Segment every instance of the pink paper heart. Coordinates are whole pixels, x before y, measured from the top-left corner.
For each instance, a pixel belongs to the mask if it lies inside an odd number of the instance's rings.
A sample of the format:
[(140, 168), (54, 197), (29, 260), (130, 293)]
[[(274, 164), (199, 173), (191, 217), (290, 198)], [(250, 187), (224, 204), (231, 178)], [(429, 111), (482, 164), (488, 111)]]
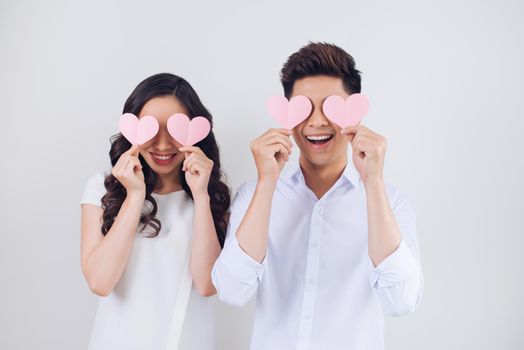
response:
[(282, 96), (274, 96), (269, 99), (267, 105), (267, 109), (270, 115), (283, 127), (291, 130), (292, 129), (308, 117), (311, 111), (312, 107), (310, 100), (306, 96), (298, 95), (292, 98), (288, 101), (286, 97)]
[(150, 116), (144, 116), (139, 119), (132, 113), (126, 113), (121, 116), (119, 123), (119, 129), (122, 134), (131, 144), (136, 145), (136, 144), (141, 145), (145, 143), (151, 139), (157, 134), (159, 127), (158, 121), (154, 117)]
[(189, 117), (181, 113), (177, 113), (171, 116), (170, 116), (167, 122), (167, 127), (168, 131), (173, 138), (184, 146), (191, 146), (204, 139), (209, 134), (211, 127), (209, 122), (206, 118), (199, 116), (190, 120)]
[(356, 93), (351, 95), (345, 100), (341, 97), (337, 95), (332, 95), (325, 100), (323, 104), (323, 112), (329, 119), (344, 129), (349, 126), (357, 125), (369, 111), (369, 99), (363, 94)]

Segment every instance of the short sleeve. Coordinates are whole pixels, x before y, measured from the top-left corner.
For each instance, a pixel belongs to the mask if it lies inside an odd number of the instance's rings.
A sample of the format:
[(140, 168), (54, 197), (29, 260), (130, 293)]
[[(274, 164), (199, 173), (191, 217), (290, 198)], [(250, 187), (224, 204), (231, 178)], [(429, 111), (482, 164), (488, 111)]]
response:
[(91, 204), (101, 206), (101, 199), (107, 192), (104, 185), (104, 181), (106, 176), (105, 172), (101, 171), (96, 173), (88, 180), (83, 193), (80, 204)]

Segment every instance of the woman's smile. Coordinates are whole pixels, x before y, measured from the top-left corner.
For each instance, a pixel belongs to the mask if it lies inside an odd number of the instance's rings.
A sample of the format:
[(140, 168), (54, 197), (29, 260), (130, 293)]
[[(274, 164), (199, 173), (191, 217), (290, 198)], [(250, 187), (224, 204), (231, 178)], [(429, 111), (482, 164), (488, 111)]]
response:
[(163, 154), (159, 154), (150, 152), (151, 155), (156, 164), (161, 165), (168, 165), (174, 160), (177, 153)]

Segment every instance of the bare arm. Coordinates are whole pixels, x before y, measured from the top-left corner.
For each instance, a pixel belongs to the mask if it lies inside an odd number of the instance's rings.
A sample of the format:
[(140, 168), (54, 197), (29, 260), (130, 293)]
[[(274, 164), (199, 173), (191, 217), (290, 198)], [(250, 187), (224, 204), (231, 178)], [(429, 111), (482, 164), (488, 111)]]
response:
[(243, 251), (259, 263), (263, 261), (267, 250), (269, 220), (271, 209), (272, 199), (276, 184), (273, 182), (268, 182), (258, 181), (256, 187), (255, 192), (245, 215), (240, 224), (236, 234), (239, 244)]
[(381, 262), (395, 251), (399, 247), (401, 240), (401, 233), (388, 200), (384, 184), (382, 181), (371, 181), (366, 184), (367, 207), (368, 217), (368, 253), (375, 266), (378, 266)]
[(90, 288), (96, 295), (107, 296), (118, 282), (126, 266), (131, 253), (145, 197), (145, 187), (143, 175), (138, 157), (138, 147), (134, 146), (123, 154), (113, 168), (112, 173), (123, 185), (126, 189), (127, 195), (118, 213), (112, 226), (105, 236), (101, 232), (103, 209), (97, 205), (87, 204), (82, 204), (81, 221), (81, 268)]
[(221, 249), (218, 239), (215, 227), (210, 206), (210, 197), (208, 193), (208, 187), (209, 179), (213, 166), (213, 161), (208, 158), (200, 148), (192, 146), (186, 146), (179, 149), (182, 152), (186, 152), (186, 158), (183, 164), (183, 169), (185, 172), (185, 177), (193, 195), (194, 206), (193, 234), (191, 247), (190, 268), (193, 281), (200, 295), (205, 296), (210, 296), (215, 294), (216, 290), (212, 282), (211, 276), (212, 268), (220, 253)]
[(263, 261), (267, 249), (269, 222), (273, 195), (275, 190), (277, 180), (280, 173), (291, 152), (292, 143), (289, 139), (290, 131), (285, 129), (271, 129), (251, 143), (250, 147), (257, 167), (258, 179), (255, 192), (245, 215), (240, 224), (236, 233), (239, 244), (243, 251), (259, 263)]
[(81, 258), (82, 270), (90, 288), (96, 295), (106, 296), (110, 293), (119, 280), (127, 264), (133, 246), (144, 198), (139, 195), (130, 195), (125, 200), (109, 232), (104, 236), (101, 232), (101, 220), (103, 211), (100, 207), (89, 204), (82, 204), (81, 235)]
[[(386, 149), (386, 139), (382, 136), (361, 125), (357, 125), (342, 130), (342, 134), (347, 134), (353, 149), (353, 162), (359, 172), (365, 187), (367, 202), (368, 228), (368, 254), (374, 266), (370, 272), (370, 281), (378, 296), (385, 312), (390, 315), (400, 315), (415, 310), (420, 301), (423, 288), (422, 270), (419, 263), (415, 258), (407, 244), (403, 244), (402, 234), (415, 235), (415, 228), (412, 213), (407, 207), (401, 210), (405, 213), (399, 215), (409, 215), (408, 219), (404, 218), (404, 224), (398, 222), (389, 202), (383, 179), (383, 168)], [(403, 225), (403, 230), (401, 235), (400, 225)]]
[(389, 203), (386, 192), (383, 179), (383, 171), (384, 161), (387, 143), (384, 137), (361, 125), (356, 125), (344, 129), (340, 132), (347, 135), (348, 139), (351, 143), (353, 150), (353, 162), (360, 175), (366, 189), (368, 222), (368, 253), (375, 266), (377, 266), (397, 249), (401, 241), (401, 234)]
[(194, 198), (195, 208), (193, 228), (193, 234), (190, 265), (191, 267), (191, 273), (197, 289), (202, 296), (210, 296), (215, 294), (216, 290), (211, 281), (211, 271), (216, 260), (220, 254), (221, 248), (217, 236), (210, 207), (209, 198), (207, 194), (203, 196)]

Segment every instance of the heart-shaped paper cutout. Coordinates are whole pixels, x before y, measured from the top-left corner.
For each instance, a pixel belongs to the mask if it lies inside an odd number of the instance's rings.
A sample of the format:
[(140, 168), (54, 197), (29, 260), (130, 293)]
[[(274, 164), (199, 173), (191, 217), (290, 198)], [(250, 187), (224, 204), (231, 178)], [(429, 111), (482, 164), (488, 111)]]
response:
[(344, 129), (349, 126), (357, 125), (369, 111), (369, 99), (363, 94), (356, 93), (351, 95), (345, 100), (341, 97), (337, 95), (332, 95), (325, 100), (323, 104), (323, 112), (329, 119)]
[(283, 127), (291, 130), (292, 129), (308, 117), (312, 108), (311, 101), (306, 96), (298, 95), (292, 98), (288, 101), (286, 97), (282, 96), (273, 96), (268, 100), (267, 107), (269, 114)]
[(190, 120), (189, 117), (181, 113), (177, 113), (171, 116), (170, 116), (167, 122), (167, 128), (169, 133), (173, 138), (184, 146), (191, 146), (204, 139), (209, 133), (211, 129), (209, 121), (204, 117), (198, 116)]
[(144, 116), (139, 119), (132, 113), (126, 113), (121, 116), (119, 123), (119, 129), (123, 136), (133, 145), (141, 145), (145, 143), (154, 137), (157, 133), (159, 129), (158, 121), (154, 117), (150, 116)]

